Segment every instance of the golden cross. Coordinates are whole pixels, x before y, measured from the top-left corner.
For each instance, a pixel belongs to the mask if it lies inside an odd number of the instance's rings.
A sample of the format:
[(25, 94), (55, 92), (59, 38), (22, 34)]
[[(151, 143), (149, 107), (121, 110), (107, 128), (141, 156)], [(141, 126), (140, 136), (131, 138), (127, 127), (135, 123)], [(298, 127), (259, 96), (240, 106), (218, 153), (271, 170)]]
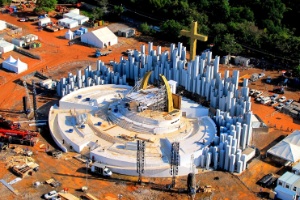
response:
[(204, 41), (204, 42), (207, 41), (208, 37), (204, 35), (198, 34), (197, 31), (197, 21), (196, 23), (195, 21), (191, 23), (191, 31), (183, 30), (180, 31), (180, 35), (190, 37), (190, 60), (194, 60), (195, 56), (196, 56), (196, 52), (197, 40)]

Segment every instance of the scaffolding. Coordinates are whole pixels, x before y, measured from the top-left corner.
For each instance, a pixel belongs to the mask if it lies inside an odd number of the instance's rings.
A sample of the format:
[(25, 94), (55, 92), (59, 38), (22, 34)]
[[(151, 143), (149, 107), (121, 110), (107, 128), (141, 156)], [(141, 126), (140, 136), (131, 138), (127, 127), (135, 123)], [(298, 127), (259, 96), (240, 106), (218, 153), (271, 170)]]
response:
[(141, 178), (143, 173), (144, 173), (145, 157), (145, 141), (137, 140), (137, 172), (139, 176), (138, 182), (141, 183)]
[[(166, 109), (167, 105), (167, 93), (165, 85), (161, 85), (159, 89), (155, 91), (150, 91), (150, 92), (155, 95), (146, 98), (146, 94), (145, 97), (141, 97), (143, 98), (142, 102), (140, 99), (137, 103), (137, 105), (145, 106), (149, 109), (153, 111), (163, 111)], [(141, 84), (142, 83), (142, 79), (140, 80), (138, 80), (133, 88), (126, 94), (124, 99), (131, 100), (135, 101), (135, 99), (131, 97), (131, 94), (135, 92), (138, 93), (139, 93)], [(155, 102), (150, 104), (152, 105), (145, 105), (145, 102)], [(142, 90), (145, 92), (148, 90)]]
[(33, 105), (34, 117), (37, 121), (38, 116), (37, 118), (37, 107), (36, 94), (37, 96), (36, 91), (36, 87), (35, 82), (36, 81), (32, 80), (33, 92)]
[(129, 95), (134, 92), (138, 92), (136, 91), (140, 90), (140, 87), (143, 79), (138, 79), (140, 80), (137, 80), (135, 84), (128, 92), (125, 96), (125, 97)]
[(172, 143), (171, 154), (171, 168), (170, 173), (172, 176), (172, 182), (171, 186), (174, 188), (175, 187), (175, 183), (176, 175), (178, 175), (178, 168), (180, 161), (179, 151), (180, 145), (179, 147), (179, 142), (174, 142)]

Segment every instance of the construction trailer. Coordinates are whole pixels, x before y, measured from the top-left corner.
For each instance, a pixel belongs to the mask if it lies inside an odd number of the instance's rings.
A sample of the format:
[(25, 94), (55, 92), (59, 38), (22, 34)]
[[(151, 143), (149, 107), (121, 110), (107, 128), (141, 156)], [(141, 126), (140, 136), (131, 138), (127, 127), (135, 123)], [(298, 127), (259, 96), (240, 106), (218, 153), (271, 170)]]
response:
[(246, 67), (248, 67), (250, 63), (250, 59), (248, 58), (243, 57), (239, 56), (236, 56), (234, 59), (235, 65), (240, 65)]
[(127, 29), (122, 29), (118, 31), (118, 36), (129, 38), (129, 37), (133, 37), (135, 34), (135, 29), (129, 28), (125, 28)]
[(46, 26), (50, 24), (52, 24), (51, 19), (48, 17), (44, 17), (46, 18), (39, 19), (38, 25), (43, 27)]

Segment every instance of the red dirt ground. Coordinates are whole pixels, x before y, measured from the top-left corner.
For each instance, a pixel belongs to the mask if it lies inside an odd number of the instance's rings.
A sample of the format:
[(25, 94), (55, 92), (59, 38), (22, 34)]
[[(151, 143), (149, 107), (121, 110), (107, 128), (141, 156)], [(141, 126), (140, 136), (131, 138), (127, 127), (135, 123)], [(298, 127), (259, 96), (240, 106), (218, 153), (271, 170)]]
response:
[[(42, 44), (41, 48), (29, 50), (41, 56), (42, 60), (35, 60), (14, 52), (10, 52), (3, 55), (5, 60), (10, 55), (16, 58), (20, 58), (24, 62), (28, 64), (29, 70), (21, 74), (16, 74), (6, 71), (0, 70), (0, 114), (16, 120), (24, 120), (24, 115), (19, 114), (22, 109), (22, 98), (25, 94), (25, 90), (23, 86), (18, 85), (15, 81), (35, 71), (39, 71), (55, 79), (66, 76), (68, 72), (75, 73), (77, 68), (83, 68), (90, 64), (94, 67), (97, 59), (92, 56), (96, 49), (75, 44), (69, 47), (67, 39), (60, 39), (65, 35), (66, 30), (55, 32), (38, 31), (36, 25), (33, 25), (29, 22), (18, 22), (17, 18), (4, 14), (0, 14), (0, 19), (24, 28), (23, 35), (31, 33), (39, 36), (39, 40)], [(77, 190), (84, 185), (88, 184), (89, 188), (89, 192), (101, 199), (119, 199), (118, 194), (122, 194), (124, 199), (189, 199), (186, 194), (180, 194), (169, 192), (162, 192), (150, 189), (148, 185), (142, 186), (127, 182), (126, 180), (136, 180), (136, 177), (131, 177), (121, 176), (117, 178), (125, 179), (120, 181), (108, 180), (88, 175), (86, 179), (85, 170), (78, 170), (84, 167), (84, 164), (72, 158), (74, 153), (68, 153), (61, 159), (54, 159), (46, 154), (43, 149), (38, 148), (40, 144), (49, 144), (46, 140), (41, 137), (41, 142), (31, 149), (35, 152), (34, 158), (40, 165), (40, 171), (30, 177), (26, 177), (21, 181), (12, 186), (21, 194), (17, 199), (38, 199), (40, 195), (51, 190), (50, 186), (43, 185), (37, 189), (31, 186), (34, 181), (43, 181), (53, 177), (62, 182), (63, 187), (69, 187), (69, 192), (79, 196), (83, 194)], [(248, 165), (251, 166), (245, 172), (238, 176), (222, 172), (208, 172), (197, 174), (197, 180), (200, 180), (200, 186), (208, 185), (212, 185), (214, 189), (213, 193), (205, 194), (197, 194), (196, 199), (208, 198), (213, 199), (258, 199), (257, 194), (261, 189), (255, 183), (263, 175), (271, 172), (276, 173), (281, 169), (258, 159), (256, 159)], [(295, 130), (300, 128), (299, 122), (284, 114), (277, 112), (271, 107), (258, 104), (253, 101), (252, 110), (256, 114), (269, 125), (276, 127), (270, 129), (269, 133), (254, 133), (253, 143), (260, 149), (262, 149), (269, 145), (275, 139), (281, 135), (285, 135), (290, 133), (291, 129)], [(112, 53), (108, 56), (99, 58), (107, 64), (110, 60), (119, 60), (123, 52), (129, 49), (139, 49), (142, 44), (148, 44), (132, 38), (119, 38), (119, 44), (111, 47)], [(17, 197), (13, 195), (6, 188), (0, 184), (0, 188), (1, 198), (10, 199), (16, 199)], [(148, 179), (144, 178), (145, 183), (149, 181), (163, 185), (171, 183), (171, 179), (162, 179), (156, 178)], [(0, 170), (0, 179), (4, 179), (8, 181), (12, 180), (16, 176), (5, 170)], [(266, 93), (271, 87), (259, 81), (249, 87), (264, 90)], [(38, 97), (38, 108), (48, 102), (55, 99), (54, 97)], [(175, 185), (179, 188), (186, 188), (186, 177), (178, 177)], [(149, 37), (149, 41), (154, 41), (154, 49), (158, 45), (163, 46), (162, 50), (169, 49), (169, 45)], [(261, 72), (261, 69), (251, 68), (251, 69), (240, 71), (240, 76), (246, 75), (250, 75), (255, 72)], [(299, 99), (299, 92), (287, 91), (285, 95), (288, 98)], [(5, 169), (5, 159), (8, 155), (0, 153), (0, 168)], [(220, 66), (221, 73), (226, 69), (233, 70), (241, 69), (237, 67)], [(277, 72), (269, 71), (265, 71), (266, 76), (278, 76)], [(0, 32), (6, 39), (10, 40), (11, 36), (5, 34), (5, 32)], [(214, 180), (214, 177), (220, 177), (218, 181)], [(119, 26), (119, 24), (108, 24), (114, 26)], [(12, 37), (20, 37), (20, 35), (16, 35)]]

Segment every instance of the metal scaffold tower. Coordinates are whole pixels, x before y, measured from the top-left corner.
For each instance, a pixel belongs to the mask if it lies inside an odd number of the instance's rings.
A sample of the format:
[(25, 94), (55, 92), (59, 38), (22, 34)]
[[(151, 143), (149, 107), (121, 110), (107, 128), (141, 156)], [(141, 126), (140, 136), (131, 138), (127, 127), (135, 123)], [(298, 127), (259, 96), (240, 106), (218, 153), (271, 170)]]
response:
[(178, 175), (178, 167), (180, 162), (179, 149), (180, 145), (179, 147), (179, 142), (174, 142), (172, 143), (171, 156), (171, 168), (170, 173), (172, 176), (172, 185), (170, 186), (175, 187), (175, 183), (176, 175)]
[(162, 86), (159, 91), (155, 97), (157, 99), (155, 105), (156, 109), (154, 110), (158, 110), (161, 111), (165, 110), (165, 109), (167, 105), (167, 99), (166, 90), (165, 86)]
[(141, 181), (141, 177), (144, 172), (145, 156), (145, 141), (137, 140), (137, 172), (139, 176), (138, 182), (140, 183)]
[(36, 81), (32, 80), (33, 92), (33, 105), (34, 117), (36, 121), (37, 119), (37, 108), (36, 93), (36, 89), (35, 82)]
[(131, 88), (125, 96), (125, 97), (133, 92), (135, 92), (139, 90), (143, 79), (139, 79), (138, 81), (137, 79), (135, 85)]

